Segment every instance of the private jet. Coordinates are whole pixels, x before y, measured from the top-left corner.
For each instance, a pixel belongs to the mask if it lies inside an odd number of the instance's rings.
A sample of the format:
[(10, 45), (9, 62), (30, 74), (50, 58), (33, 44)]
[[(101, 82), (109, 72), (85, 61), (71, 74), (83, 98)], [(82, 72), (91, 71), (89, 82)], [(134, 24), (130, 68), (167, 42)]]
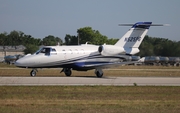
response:
[(33, 54), (28, 54), (26, 55), (22, 58), (16, 61), (15, 64), (17, 67), (26, 68), (32, 68), (32, 70), (30, 73), (31, 76), (35, 76), (38, 71), (37, 69), (40, 68), (62, 68), (61, 72), (64, 72), (66, 76), (71, 76), (72, 72), (72, 70), (82, 71), (86, 71), (90, 70), (95, 69), (95, 73), (97, 77), (101, 78), (103, 76), (103, 72), (102, 69), (116, 65), (132, 64), (133, 63), (138, 62), (136, 61), (129, 61), (129, 58), (140, 51), (138, 48), (143, 40), (148, 31), (151, 25), (152, 26), (163, 26), (163, 24), (152, 24), (152, 22), (138, 22), (134, 24), (118, 24), (121, 26), (132, 26), (123, 37), (119, 39), (115, 45), (109, 45), (105, 44), (101, 45), (97, 45), (85, 44), (73, 46), (45, 46), (43, 47)]

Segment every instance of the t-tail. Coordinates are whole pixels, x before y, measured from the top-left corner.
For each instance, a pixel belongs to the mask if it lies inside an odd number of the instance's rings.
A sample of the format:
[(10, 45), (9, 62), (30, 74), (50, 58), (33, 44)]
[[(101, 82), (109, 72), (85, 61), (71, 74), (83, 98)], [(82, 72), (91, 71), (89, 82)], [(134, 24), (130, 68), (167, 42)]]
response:
[(148, 31), (148, 30), (150, 27), (151, 26), (164, 26), (164, 24), (152, 24), (152, 22), (138, 22), (134, 24), (118, 24), (121, 26), (132, 26), (126, 34), (120, 39), (119, 40), (115, 45), (116, 46), (118, 46), (123, 47), (126, 53), (126, 54), (130, 54), (132, 55), (138, 53), (139, 51), (138, 47), (139, 47)]

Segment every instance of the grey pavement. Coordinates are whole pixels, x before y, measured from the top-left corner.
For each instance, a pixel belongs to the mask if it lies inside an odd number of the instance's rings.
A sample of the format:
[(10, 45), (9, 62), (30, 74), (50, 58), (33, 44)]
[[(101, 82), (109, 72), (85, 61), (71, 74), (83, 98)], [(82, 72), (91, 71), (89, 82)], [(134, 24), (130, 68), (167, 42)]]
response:
[(92, 85), (99, 85), (106, 86), (110, 85), (117, 86), (135, 86), (133, 85), (142, 86), (180, 86), (180, 77), (106, 77), (102, 78), (90, 77), (0, 77), (0, 85), (3, 86), (36, 86), (57, 85), (61, 86), (62, 85), (73, 86)]

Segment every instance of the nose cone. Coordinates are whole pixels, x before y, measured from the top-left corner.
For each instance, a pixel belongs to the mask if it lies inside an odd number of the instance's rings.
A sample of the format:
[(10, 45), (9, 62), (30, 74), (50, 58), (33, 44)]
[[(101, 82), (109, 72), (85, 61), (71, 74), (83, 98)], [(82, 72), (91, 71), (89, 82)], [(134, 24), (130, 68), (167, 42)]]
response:
[(29, 67), (30, 62), (31, 58), (32, 55), (30, 54), (28, 54), (23, 57), (19, 59), (15, 62), (15, 65), (18, 67), (26, 68)]
[(23, 62), (22, 59), (20, 59), (15, 62), (15, 66), (20, 67), (25, 67)]

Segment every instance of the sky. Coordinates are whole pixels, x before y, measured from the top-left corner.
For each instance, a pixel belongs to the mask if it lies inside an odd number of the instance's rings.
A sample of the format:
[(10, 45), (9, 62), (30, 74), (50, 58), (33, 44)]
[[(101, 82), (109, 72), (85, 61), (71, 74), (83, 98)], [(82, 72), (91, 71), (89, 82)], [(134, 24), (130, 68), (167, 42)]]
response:
[(101, 34), (106, 36), (109, 38), (121, 38), (128, 30), (131, 26), (118, 26), (118, 24), (125, 23), (132, 23), (132, 24), (137, 22), (148, 21), (159, 24), (170, 24), (170, 26), (156, 27), (151, 26), (147, 34), (148, 36), (155, 37), (166, 38), (175, 41), (180, 41), (180, 28), (179, 30), (180, 22), (180, 0), (0, 0), (0, 34), (5, 32), (9, 33), (14, 30), (23, 32), (28, 35), (30, 35), (35, 38), (43, 38), (49, 35), (52, 35), (56, 37), (59, 37), (64, 40), (64, 37), (68, 34), (77, 36), (77, 29), (89, 26), (94, 30), (98, 30)]

